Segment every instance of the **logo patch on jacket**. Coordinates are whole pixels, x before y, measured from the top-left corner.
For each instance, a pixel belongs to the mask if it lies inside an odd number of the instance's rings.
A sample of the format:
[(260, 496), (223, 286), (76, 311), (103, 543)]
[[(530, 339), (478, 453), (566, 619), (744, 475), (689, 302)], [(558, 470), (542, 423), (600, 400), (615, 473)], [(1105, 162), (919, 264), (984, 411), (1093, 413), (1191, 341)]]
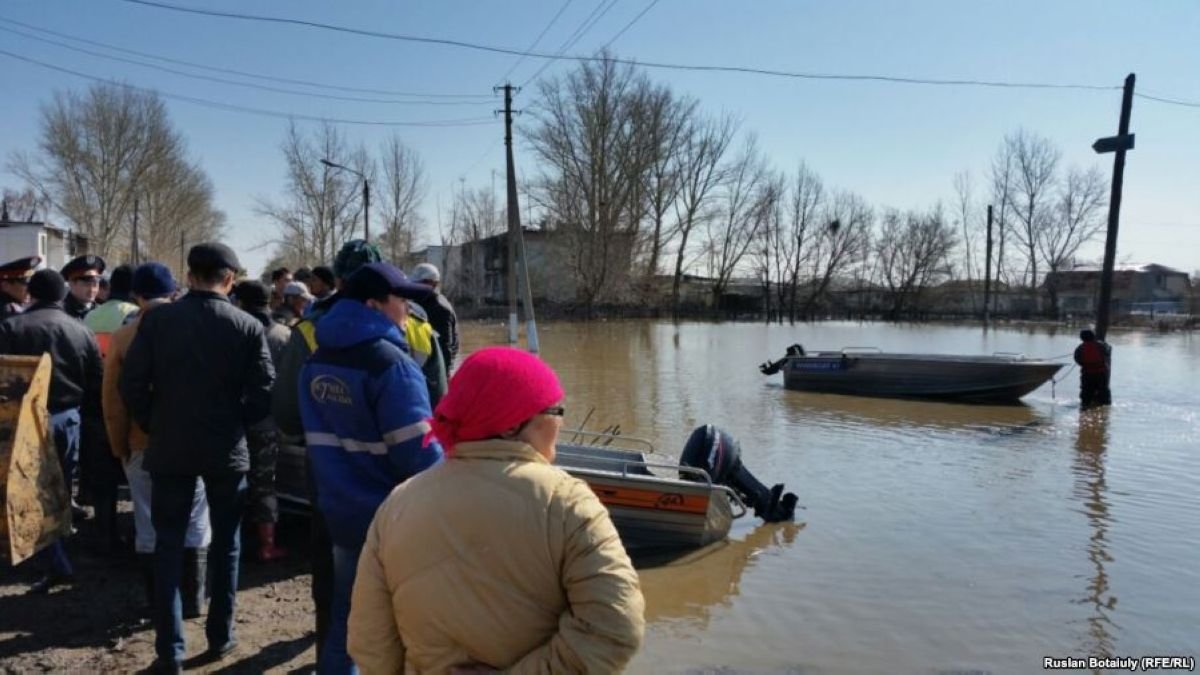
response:
[(320, 403), (334, 403), (344, 405), (354, 405), (349, 386), (339, 378), (329, 375), (322, 375), (313, 379), (310, 385), (310, 393), (314, 400)]

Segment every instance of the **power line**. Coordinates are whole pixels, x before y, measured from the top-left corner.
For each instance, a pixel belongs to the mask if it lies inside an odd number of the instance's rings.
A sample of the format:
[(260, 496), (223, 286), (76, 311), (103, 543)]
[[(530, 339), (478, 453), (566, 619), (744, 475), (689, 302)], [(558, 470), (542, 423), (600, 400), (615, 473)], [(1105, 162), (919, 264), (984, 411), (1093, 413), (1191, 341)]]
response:
[(1134, 96), (1140, 98), (1154, 101), (1166, 104), (1192, 108), (1200, 108), (1200, 102), (1187, 101), (1134, 92)]
[(334, 118), (255, 108), (155, 90), (92, 75), (51, 64), (4, 50), (0, 50), (0, 55), (42, 67), (51, 70), (98, 82), (113, 84), (133, 90), (222, 110), (277, 118), (327, 122), (352, 125), (407, 127), (455, 127), (478, 126), (493, 123), (493, 119), (487, 117), (418, 121), (382, 121)]
[[(562, 15), (565, 11), (573, 2), (573, 0), (566, 0), (554, 16), (546, 25), (536, 38), (526, 50), (532, 50), (537, 47), (541, 40)], [(523, 55), (518, 58), (500, 79), (501, 82), (505, 81), (524, 60), (527, 56)]]
[(479, 51), (551, 60), (564, 60), (580, 62), (595, 62), (607, 60), (614, 63), (659, 69), (700, 72), (717, 72), (758, 75), (792, 79), (848, 81), (870, 81), (900, 84), (913, 84), (939, 86), (970, 86), (1000, 88), (1051, 89), (1105, 91), (1122, 89), (1121, 85), (1101, 85), (1007, 81), (958, 78), (925, 78), (862, 74), (844, 74), (799, 72), (741, 66), (695, 65), (635, 60), (604, 56), (562, 55), (500, 47), (457, 40), (406, 35), (367, 30), (297, 19), (208, 10), (147, 0), (120, 0), (124, 2), (180, 12), (241, 20), (297, 25), (343, 33), (400, 41), (447, 46)]
[(618, 0), (602, 0), (559, 48), (554, 55), (554, 59), (548, 60), (532, 75), (522, 83), (521, 88), (525, 87), (531, 82), (535, 80), (551, 65), (564, 55), (567, 50), (571, 48), (615, 5)]
[(610, 46), (634, 25), (657, 4), (661, 0), (652, 0), (647, 6), (628, 23), (601, 48), (606, 49)]
[(474, 106), (491, 105), (485, 101), (399, 100), (359, 97), (317, 93), (238, 81), (212, 76), (192, 73), (164, 66), (107, 54), (40, 37), (16, 30), (0, 26), (0, 31), (6, 32), (76, 52), (111, 60), (135, 65), (185, 77), (263, 91), (334, 100), (400, 105)]
[(41, 33), (121, 53), (213, 72), (217, 72), (266, 81), (271, 81), (339, 91), (406, 97), (484, 99), (491, 99), (490, 95), (482, 94), (414, 92), (344, 86), (307, 80), (287, 78), (213, 66), (125, 48), (72, 35), (59, 32), (0, 16), (0, 22), (18, 26)]

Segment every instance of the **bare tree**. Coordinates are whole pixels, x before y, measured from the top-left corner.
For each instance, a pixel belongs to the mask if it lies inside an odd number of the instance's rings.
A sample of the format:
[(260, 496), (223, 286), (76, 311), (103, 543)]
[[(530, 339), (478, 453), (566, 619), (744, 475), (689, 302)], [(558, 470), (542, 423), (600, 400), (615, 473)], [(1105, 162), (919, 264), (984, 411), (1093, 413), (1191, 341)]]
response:
[(386, 141), (381, 149), (381, 160), (383, 184), (382, 198), (379, 202), (379, 212), (382, 217), (383, 229), (379, 241), (389, 260), (398, 263), (411, 252), (417, 229), (420, 223), (418, 212), (426, 192), (425, 170), (420, 156), (412, 149), (403, 143), (396, 134)]
[(1057, 318), (1058, 311), (1057, 273), (1074, 257), (1080, 247), (1095, 237), (1104, 226), (1103, 209), (1106, 204), (1106, 183), (1102, 172), (1094, 167), (1087, 170), (1072, 167), (1061, 182), (1053, 214), (1039, 231), (1035, 242), (1049, 272), (1046, 285), (1050, 303), (1049, 311)]
[(677, 171), (680, 183), (678, 198), (675, 205), (675, 229), (679, 238), (675, 258), (672, 292), (672, 314), (678, 317), (681, 279), (683, 275), (690, 237), (697, 226), (706, 221), (710, 214), (710, 204), (716, 189), (724, 179), (722, 170), (724, 159), (738, 125), (731, 117), (726, 116), (718, 119), (693, 119), (686, 129), (677, 154)]
[(649, 250), (646, 260), (646, 276), (651, 280), (657, 273), (664, 248), (677, 233), (666, 221), (680, 194), (682, 184), (677, 155), (686, 138), (688, 127), (695, 115), (696, 104), (695, 100), (676, 97), (668, 87), (660, 86), (649, 90), (645, 105), (649, 142), (654, 146), (644, 180), (645, 212), (650, 221), (648, 225)]
[(861, 196), (847, 191), (839, 191), (826, 203), (823, 218), (824, 224), (816, 235), (814, 244), (810, 290), (803, 309), (804, 316), (811, 316), (816, 305), (826, 294), (834, 278), (846, 272), (866, 254), (870, 240), (870, 230), (873, 220), (872, 210)]
[(648, 117), (646, 112), (652, 89), (646, 77), (631, 67), (606, 59), (584, 63), (564, 77), (544, 80), (540, 83), (540, 103), (535, 109), (536, 125), (529, 137), (534, 153), (543, 163), (543, 173), (535, 194), (556, 228), (576, 278), (577, 299), (589, 317), (598, 302), (614, 296), (628, 281), (629, 264), (638, 227), (638, 207), (646, 172), (657, 148), (646, 132)]
[(287, 167), (286, 182), (282, 201), (274, 202), (264, 198), (258, 200), (257, 212), (275, 222), (278, 234), (275, 241), (285, 261), (295, 266), (328, 264), (342, 245), (357, 235), (359, 218), (362, 214), (361, 186), (360, 179), (350, 173), (331, 169), (321, 163), (322, 159), (353, 168), (373, 178), (373, 164), (362, 146), (351, 149), (340, 130), (331, 123), (325, 123), (307, 137), (294, 123), (289, 126), (281, 146)]
[[(449, 228), (442, 241), (444, 246), (459, 246), (461, 269), (459, 275), (461, 287), (457, 289), (457, 297), (470, 298), (477, 304), (481, 304), (486, 290), (484, 286), (486, 273), (482, 257), (483, 253), (476, 242), (501, 233), (505, 227), (504, 207), (499, 203), (494, 192), (488, 186), (468, 190), (465, 185), (454, 198), (449, 216)], [(443, 277), (449, 281), (455, 276), (444, 270)]]
[(1006, 137), (1004, 141), (1014, 162), (1015, 183), (1011, 192), (1017, 226), (1013, 234), (1025, 251), (1029, 271), (1028, 284), (1029, 288), (1036, 288), (1039, 282), (1037, 243), (1040, 231), (1054, 218), (1052, 213), (1057, 169), (1061, 152), (1047, 139), (1022, 129)]
[(757, 205), (758, 209), (756, 216), (760, 222), (756, 242), (752, 251), (756, 272), (763, 285), (765, 320), (769, 323), (773, 317), (781, 324), (787, 304), (790, 283), (793, 273), (793, 264), (796, 258), (795, 251), (798, 243), (790, 228), (787, 177), (781, 173), (770, 173), (764, 179)]
[(945, 220), (940, 204), (926, 214), (910, 212), (903, 214), (892, 209), (882, 216), (879, 235), (875, 240), (873, 248), (880, 279), (888, 289), (891, 300), (889, 319), (896, 320), (907, 312), (919, 309), (921, 294), (939, 278), (947, 275), (950, 254), (956, 243), (955, 231)]
[[(789, 232), (791, 259), (787, 267), (787, 304), (790, 322), (794, 323), (796, 317), (798, 288), (801, 280), (801, 271), (810, 263), (819, 214), (824, 202), (824, 188), (820, 177), (801, 161), (797, 169), (791, 188), (789, 207)], [(780, 288), (780, 307), (783, 306), (783, 289)]]
[[(105, 257), (118, 256), (127, 244), (135, 197), (163, 203), (175, 195), (204, 202), (194, 210), (212, 212), (211, 189), (197, 193), (171, 190), (183, 183), (207, 182), (198, 166), (185, 161), (185, 144), (180, 134), (174, 130), (160, 96), (116, 83), (95, 84), (84, 93), (58, 92), (41, 110), (41, 128), (36, 154), (14, 153), (9, 160), (10, 170), (24, 180), (37, 195), (44, 197), (75, 231), (87, 237), (91, 251)], [(152, 194), (160, 185), (169, 193), (162, 195)]]
[(198, 243), (221, 239), (225, 225), (225, 215), (213, 207), (213, 188), (211, 182), (199, 167), (190, 163), (182, 156), (174, 152), (145, 175), (139, 192), (138, 227), (138, 250), (142, 259), (160, 261), (171, 267), (178, 278), (184, 278), (186, 271), (184, 254), (187, 248)]
[(27, 222), (47, 219), (48, 213), (52, 207), (48, 199), (34, 191), (32, 188), (27, 187), (19, 191), (8, 188), (4, 188), (2, 192), (2, 198), (4, 206), (4, 212), (9, 220)]
[(749, 137), (738, 155), (723, 172), (726, 177), (718, 196), (716, 216), (708, 221), (706, 246), (709, 273), (713, 280), (713, 306), (718, 309), (720, 300), (752, 243), (762, 227), (776, 212), (781, 197), (778, 182), (767, 178), (767, 170), (754, 137)]

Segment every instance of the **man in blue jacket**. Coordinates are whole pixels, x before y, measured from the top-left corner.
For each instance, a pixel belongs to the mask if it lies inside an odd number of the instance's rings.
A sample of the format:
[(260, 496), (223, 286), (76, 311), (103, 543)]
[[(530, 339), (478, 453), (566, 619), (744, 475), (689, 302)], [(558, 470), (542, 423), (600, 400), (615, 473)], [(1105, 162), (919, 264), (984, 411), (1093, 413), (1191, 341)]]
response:
[(344, 300), (334, 305), (315, 328), (319, 347), (302, 370), (299, 381), (300, 407), (311, 469), (317, 483), (317, 507), (326, 521), (333, 540), (334, 590), (332, 624), (317, 665), (320, 673), (349, 673), (356, 672), (346, 650), (346, 634), (350, 600), (359, 554), (375, 511), (397, 484), (438, 462), (443, 454), (437, 442), (423, 444), (431, 414), (426, 378), (410, 355), (404, 332), (408, 311), (407, 299), (427, 296), (429, 290), (408, 280), (400, 270), (386, 263), (369, 263), (349, 276), (341, 292)]

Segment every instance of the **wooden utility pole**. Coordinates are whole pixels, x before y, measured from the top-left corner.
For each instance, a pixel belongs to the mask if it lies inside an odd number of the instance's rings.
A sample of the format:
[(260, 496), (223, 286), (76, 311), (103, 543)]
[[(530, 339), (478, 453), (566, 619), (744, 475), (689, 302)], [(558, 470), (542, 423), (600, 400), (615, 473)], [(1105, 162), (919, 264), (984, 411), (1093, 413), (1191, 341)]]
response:
[(503, 86), (496, 88), (504, 91), (505, 140), (506, 152), (507, 207), (507, 292), (509, 307), (509, 345), (516, 345), (518, 341), (517, 278), (518, 248), (518, 239), (520, 232), (519, 207), (517, 197), (512, 141), (512, 98), (515, 87), (507, 83)]
[(984, 297), (983, 302), (983, 325), (986, 329), (989, 323), (990, 319), (991, 285), (991, 268), (993, 241), (993, 206), (989, 204), (987, 208), (986, 230), (985, 263)]
[(1097, 153), (1115, 153), (1103, 268), (1097, 312), (1095, 331), (1097, 339), (1104, 341), (1110, 320), (1112, 286), (1116, 251), (1126, 152), (1134, 147), (1134, 135), (1129, 133), (1130, 120), (1136, 74), (1131, 73), (1125, 78), (1118, 132), (1117, 136), (1098, 139), (1092, 146)]

